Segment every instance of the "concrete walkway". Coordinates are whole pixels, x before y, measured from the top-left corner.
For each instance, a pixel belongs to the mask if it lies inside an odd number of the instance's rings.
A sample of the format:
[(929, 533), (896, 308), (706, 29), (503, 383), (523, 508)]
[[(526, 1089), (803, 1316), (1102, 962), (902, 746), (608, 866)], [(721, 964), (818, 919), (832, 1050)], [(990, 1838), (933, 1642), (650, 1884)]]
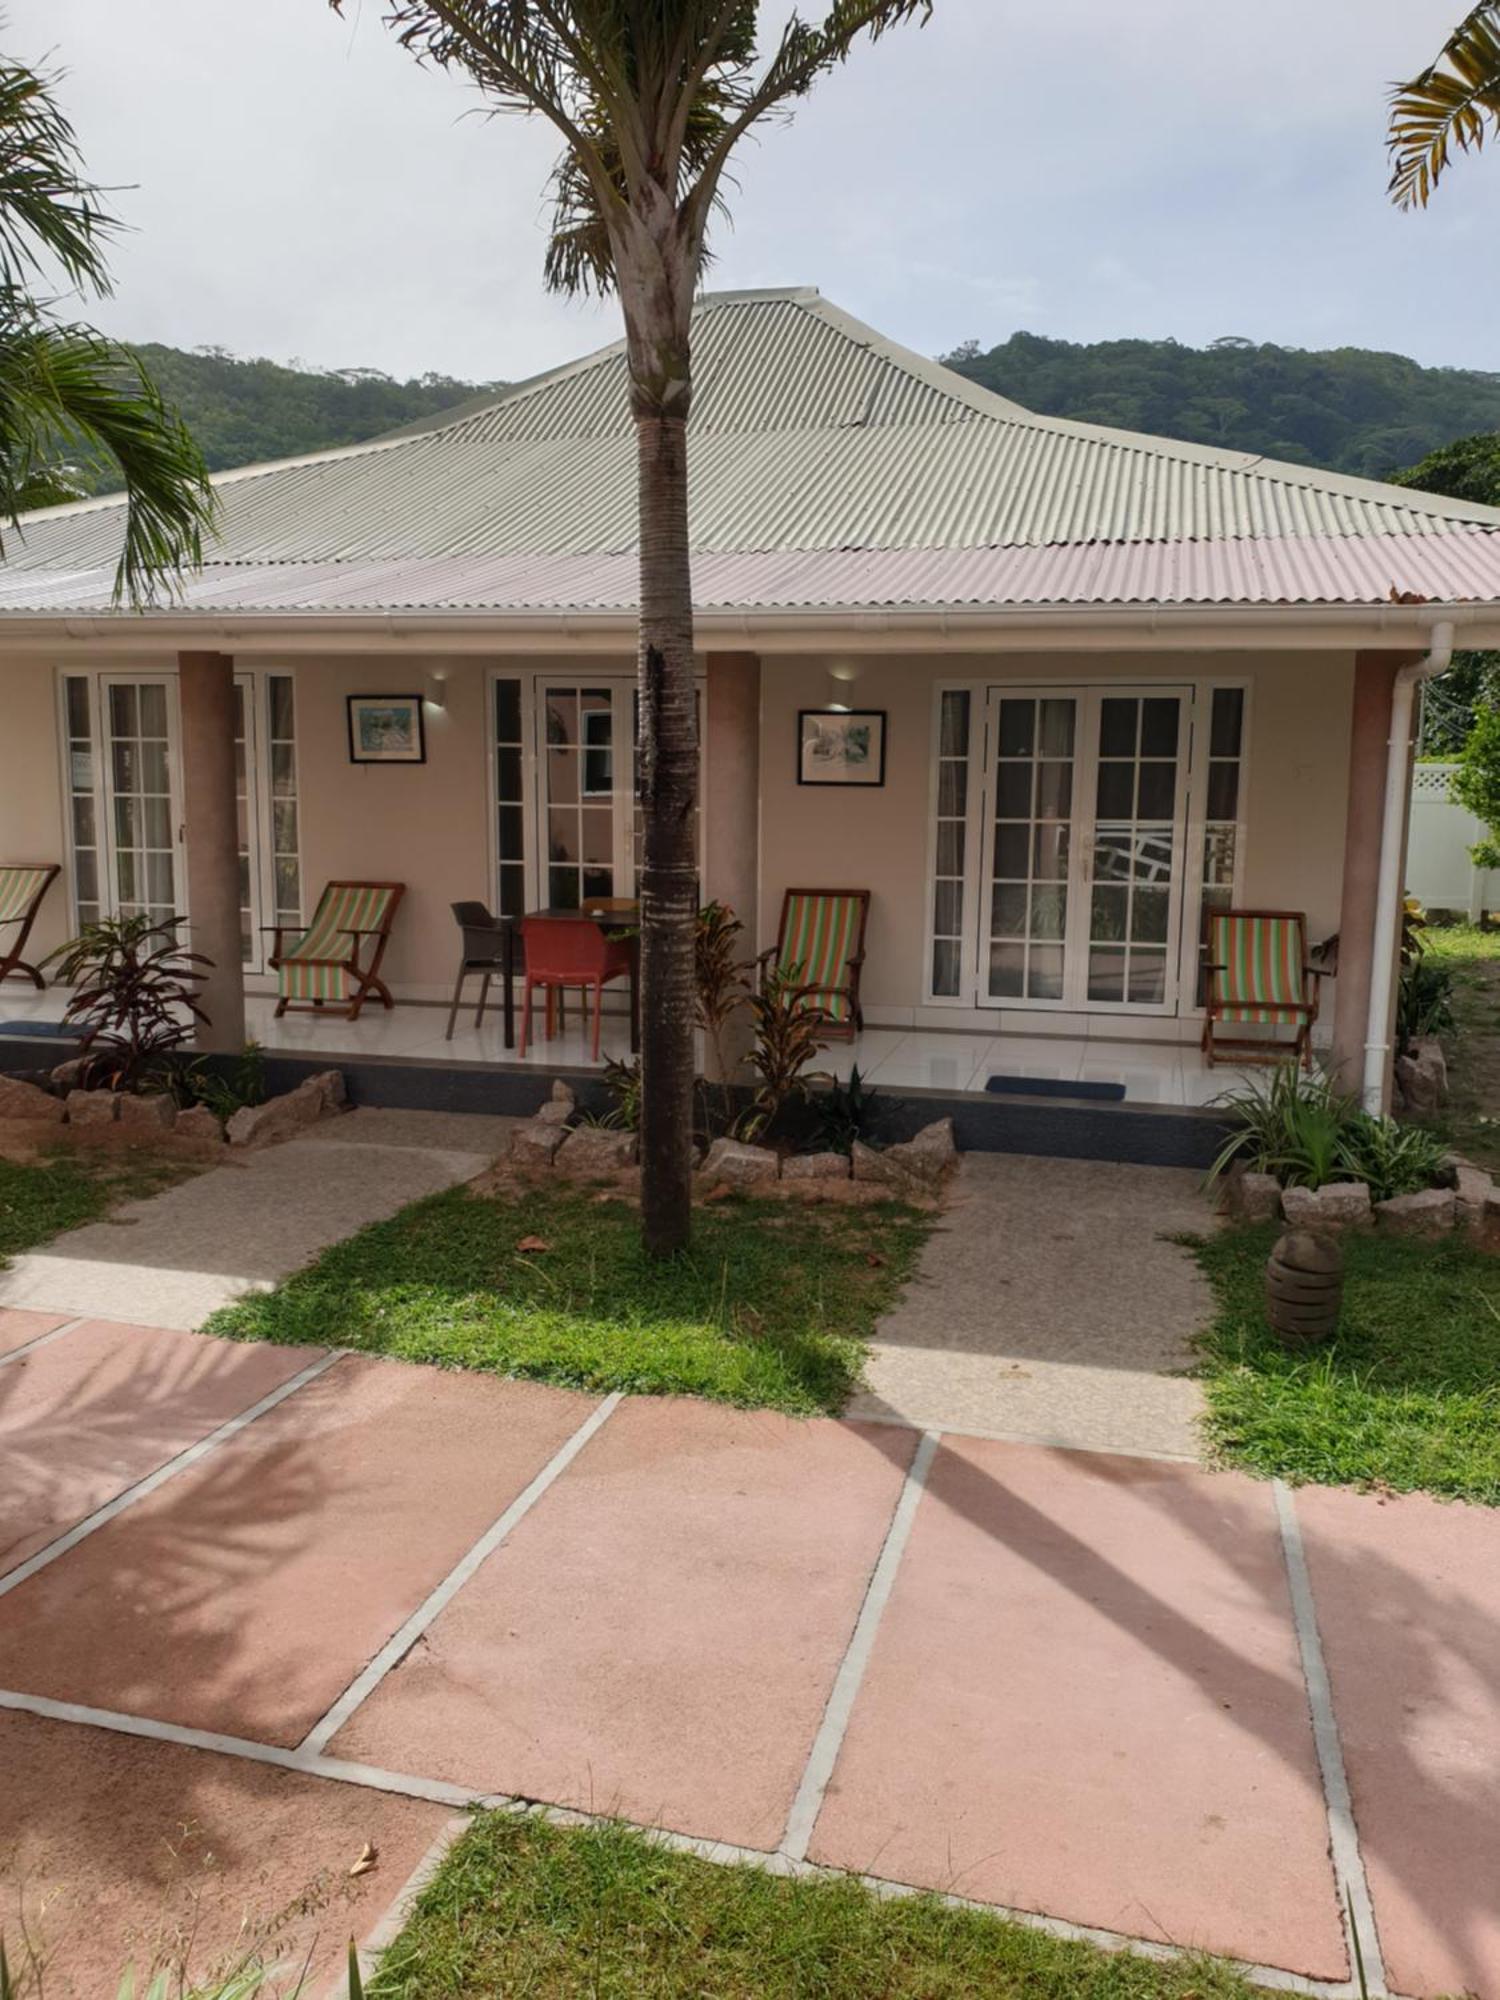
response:
[(160, 1327), (195, 1329), (215, 1310), (247, 1291), (268, 1291), (327, 1247), (417, 1199), (480, 1174), (503, 1149), (512, 1119), (363, 1108), (319, 1125), (303, 1136), (261, 1152), (226, 1157), (225, 1164), (161, 1194), (121, 1206), (107, 1220), (67, 1234), (40, 1251), (20, 1256), (0, 1276), (0, 1306), (138, 1322)]
[[(321, 1887), (282, 1935), (326, 1982), (348, 1931), (369, 1934), (456, 1810), (490, 1796), (626, 1818), (717, 1856), (752, 1855), (786, 1870), (823, 1865), (959, 1895), (1103, 1938), (1212, 1949), (1330, 1996), (1348, 1993), (1347, 1891), (1375, 1993), (1500, 1995), (1500, 1511), (1317, 1490), (1297, 1493), (1175, 1462), (932, 1435), (885, 1423), (804, 1422), (693, 1401), (607, 1398), (358, 1356), (237, 1346), (175, 1331), (0, 1312), (0, 1704), (0, 1923), (45, 1904), (54, 2000), (104, 1992), (131, 1944), (191, 1918), (199, 1968), (233, 1946), (247, 1911), (273, 1916), (316, 1878)], [(349, 1874), (366, 1842), (380, 1851), (374, 1872)]]
[(1211, 1295), (1190, 1254), (1169, 1237), (1209, 1232), (1214, 1220), (1197, 1172), (1086, 1161), (971, 1153), (955, 1185), (953, 1203), (925, 1248), (917, 1279), (876, 1332), (865, 1391), (850, 1405), (850, 1416), (898, 1416), (911, 1423), (1046, 1443), (1194, 1458), (1202, 1392), (1180, 1373), (1193, 1362), (1191, 1339), (1211, 1315)]

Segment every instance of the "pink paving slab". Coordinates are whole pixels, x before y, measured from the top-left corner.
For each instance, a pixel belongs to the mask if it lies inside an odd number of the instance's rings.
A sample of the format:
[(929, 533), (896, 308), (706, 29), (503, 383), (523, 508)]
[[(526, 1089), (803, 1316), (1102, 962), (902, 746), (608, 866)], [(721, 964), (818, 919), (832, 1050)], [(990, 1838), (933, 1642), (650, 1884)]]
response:
[(1412, 1496), (1383, 1499), (1339, 1489), (1303, 1488), (1296, 1496), (1362, 1848), (1389, 1980), (1402, 1993), (1500, 1995), (1500, 1511)]
[(1329, 1979), (1346, 1974), (1339, 1912), (1327, 1852), (1327, 1825), (1270, 1489), (1172, 1464), (955, 1440), (938, 1453), (814, 1837), (814, 1860), (1139, 1936), (1203, 1947)]
[(318, 1350), (232, 1344), (171, 1330), (94, 1321), (78, 1326), (63, 1338), (0, 1366), (0, 1573), (8, 1571), (68, 1528), (297, 1374), (317, 1358)]
[(547, 1388), (351, 1356), (0, 1601), (0, 1685), (290, 1746), (295, 1744), (594, 1407), (592, 1400)]
[[(13, 1970), (17, 1970), (21, 1912), (48, 1955), (44, 1988), (49, 2000), (94, 2000), (114, 1992), (127, 1959), (143, 1972), (159, 1949), (177, 1964), (180, 1938), (190, 1940), (189, 1971), (205, 1978), (221, 1964), (238, 1962), (263, 1927), (313, 1889), (311, 1911), (293, 1911), (272, 1955), (297, 1965), (313, 1951), (309, 1996), (323, 1992), (351, 1936), (366, 1936), (451, 1817), (442, 1808), (195, 1751), (14, 1713), (0, 1713), (0, 1766), (5, 1772), (5, 1831), (0, 1843), (0, 1917)], [(347, 1872), (368, 1842), (379, 1850), (376, 1869), (353, 1879)]]
[(918, 1439), (895, 1428), (798, 1421), (683, 1400), (624, 1403), (543, 1500), (430, 1630), (427, 1642), (375, 1694), (332, 1743), (331, 1754), (414, 1768), (477, 1789), (517, 1793), (764, 1849), (776, 1846)]
[(66, 1323), (66, 1316), (23, 1309), (0, 1307), (0, 1357), (8, 1354)]

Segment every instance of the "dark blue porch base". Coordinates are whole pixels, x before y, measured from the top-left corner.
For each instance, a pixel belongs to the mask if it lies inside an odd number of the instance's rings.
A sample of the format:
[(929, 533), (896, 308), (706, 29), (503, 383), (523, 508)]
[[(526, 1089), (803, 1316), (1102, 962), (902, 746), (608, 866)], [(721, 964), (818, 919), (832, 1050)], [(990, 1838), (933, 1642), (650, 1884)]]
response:
[[(936, 1119), (952, 1115), (959, 1149), (1202, 1169), (1211, 1162), (1222, 1140), (1223, 1124), (1214, 1111), (1146, 1105), (877, 1089), (871, 1108), (871, 1139), (883, 1144), (907, 1139)], [(605, 1112), (612, 1102), (596, 1071), (505, 1069), (475, 1064), (265, 1052), (266, 1083), (273, 1094), (292, 1088), (307, 1075), (334, 1067), (341, 1069), (353, 1104), (529, 1117), (548, 1096), (554, 1074), (567, 1078), (585, 1111)], [(23, 1073), (45, 1069), (77, 1052), (74, 1046), (0, 1037), (0, 1071)]]

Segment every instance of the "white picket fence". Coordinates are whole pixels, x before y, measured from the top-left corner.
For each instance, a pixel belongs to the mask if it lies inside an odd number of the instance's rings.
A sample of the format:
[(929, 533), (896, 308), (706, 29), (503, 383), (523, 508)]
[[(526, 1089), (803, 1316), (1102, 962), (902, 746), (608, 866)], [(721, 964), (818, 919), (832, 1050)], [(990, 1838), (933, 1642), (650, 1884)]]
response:
[(1456, 764), (1419, 762), (1414, 769), (1412, 790), (1406, 888), (1426, 909), (1462, 912), (1475, 921), (1485, 912), (1500, 909), (1500, 871), (1476, 869), (1468, 851), (1485, 834), (1482, 824), (1448, 795)]

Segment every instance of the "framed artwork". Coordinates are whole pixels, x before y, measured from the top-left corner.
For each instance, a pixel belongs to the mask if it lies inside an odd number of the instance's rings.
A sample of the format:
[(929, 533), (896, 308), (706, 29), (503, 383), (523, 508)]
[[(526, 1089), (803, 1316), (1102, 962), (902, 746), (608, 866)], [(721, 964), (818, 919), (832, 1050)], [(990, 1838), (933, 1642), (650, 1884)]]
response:
[(885, 748), (886, 712), (873, 710), (837, 711), (801, 710), (798, 716), (798, 783), (804, 785), (883, 786), (885, 779)]
[(357, 764), (425, 764), (425, 737), (421, 695), (352, 695), (347, 698), (350, 761)]

